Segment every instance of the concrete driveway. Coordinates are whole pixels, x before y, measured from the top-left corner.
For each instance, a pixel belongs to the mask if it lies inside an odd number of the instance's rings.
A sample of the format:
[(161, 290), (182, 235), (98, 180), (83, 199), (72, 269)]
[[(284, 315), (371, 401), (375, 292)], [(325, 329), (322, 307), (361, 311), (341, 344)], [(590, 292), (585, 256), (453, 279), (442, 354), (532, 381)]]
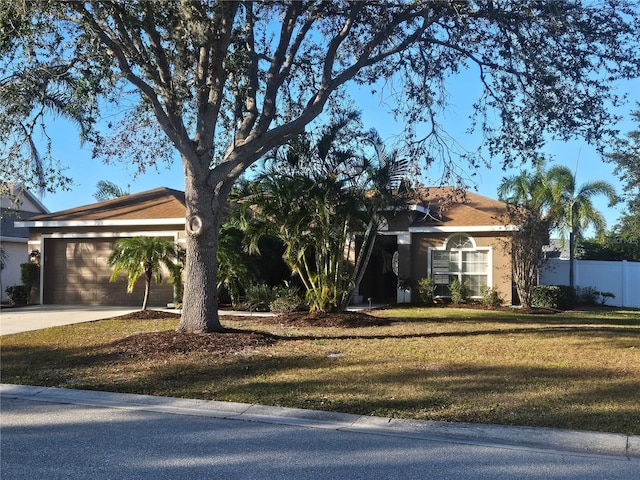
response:
[[(93, 321), (124, 315), (139, 310), (139, 307), (93, 306), (47, 305), (32, 305), (27, 307), (5, 308), (0, 309), (0, 335), (5, 335), (77, 323)], [(218, 315), (251, 316), (270, 316), (274, 314), (267, 312), (256, 312), (225, 310), (220, 310)], [(180, 310), (150, 307), (154, 310), (160, 310), (180, 314)]]
[(98, 320), (113, 317), (130, 313), (140, 309), (133, 307), (84, 306), (56, 305), (32, 305), (27, 307), (3, 308), (0, 312), (0, 335), (5, 335), (57, 326)]

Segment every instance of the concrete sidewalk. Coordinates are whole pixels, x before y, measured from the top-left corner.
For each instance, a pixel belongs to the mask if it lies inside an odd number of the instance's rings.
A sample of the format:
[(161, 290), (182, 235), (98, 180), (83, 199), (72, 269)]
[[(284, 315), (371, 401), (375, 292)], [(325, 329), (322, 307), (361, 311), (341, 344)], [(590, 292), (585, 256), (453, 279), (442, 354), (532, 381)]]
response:
[(314, 428), (365, 434), (463, 444), (548, 450), (578, 454), (622, 456), (640, 461), (640, 436), (582, 431), (561, 430), (557, 429), (426, 421), (405, 420), (329, 412), (275, 407), (237, 403), (78, 390), (31, 386), (0, 384), (0, 398), (58, 403), (202, 417)]

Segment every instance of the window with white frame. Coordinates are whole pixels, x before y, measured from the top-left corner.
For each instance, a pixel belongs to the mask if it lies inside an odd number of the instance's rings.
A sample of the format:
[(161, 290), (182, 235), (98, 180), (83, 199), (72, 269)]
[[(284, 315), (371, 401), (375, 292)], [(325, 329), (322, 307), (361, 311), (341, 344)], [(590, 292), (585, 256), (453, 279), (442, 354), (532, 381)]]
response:
[(465, 234), (455, 234), (446, 239), (442, 247), (438, 248), (431, 248), (429, 253), (430, 275), (436, 286), (435, 296), (449, 297), (451, 295), (449, 287), (456, 277), (460, 282), (467, 282), (469, 297), (481, 297), (481, 287), (490, 284), (490, 275), (491, 249), (487, 247), (477, 247), (473, 239)]

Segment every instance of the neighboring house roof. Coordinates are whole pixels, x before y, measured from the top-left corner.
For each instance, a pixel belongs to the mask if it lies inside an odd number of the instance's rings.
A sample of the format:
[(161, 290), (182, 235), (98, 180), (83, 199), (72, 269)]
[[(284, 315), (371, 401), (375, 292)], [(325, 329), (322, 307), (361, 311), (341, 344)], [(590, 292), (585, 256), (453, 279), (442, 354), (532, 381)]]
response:
[(432, 187), (421, 189), (416, 192), (416, 203), (409, 208), (414, 211), (412, 220), (409, 226), (409, 231), (444, 231), (485, 231), (512, 230), (517, 227), (508, 224), (508, 220), (506, 216), (507, 204), (469, 191), (462, 192), (452, 187)]
[(550, 258), (569, 259), (570, 257), (569, 247), (569, 243), (561, 239), (550, 239), (549, 241), (550, 243), (542, 248), (546, 258)]
[(34, 194), (28, 190), (20, 183), (3, 183), (0, 190), (7, 193), (3, 194), (1, 200), (1, 206), (3, 210), (16, 210), (20, 212), (28, 212), (32, 215), (34, 214), (51, 213)]
[(49, 210), (42, 204), (38, 198), (20, 184), (16, 183), (4, 184), (3, 187), (9, 187), (5, 190), (8, 194), (2, 195), (0, 206), (0, 238), (4, 241), (11, 241), (11, 239), (27, 239), (29, 235), (28, 229), (19, 227), (14, 225), (16, 220), (25, 220), (31, 217), (45, 213), (49, 213)]
[(25, 222), (17, 222), (18, 226), (33, 227), (47, 227), (58, 226), (63, 227), (96, 225), (105, 226), (109, 225), (154, 224), (175, 224), (184, 223), (186, 212), (184, 192), (163, 187), (155, 189), (61, 211), (45, 215), (39, 215), (31, 218)]

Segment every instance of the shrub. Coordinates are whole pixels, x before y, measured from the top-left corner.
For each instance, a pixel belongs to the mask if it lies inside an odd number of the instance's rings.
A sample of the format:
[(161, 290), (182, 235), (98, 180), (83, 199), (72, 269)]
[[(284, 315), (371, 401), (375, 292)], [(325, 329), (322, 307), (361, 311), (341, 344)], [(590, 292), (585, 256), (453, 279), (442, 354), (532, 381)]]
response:
[(5, 291), (7, 293), (10, 305), (26, 305), (28, 301), (28, 292), (27, 288), (23, 285), (14, 285), (6, 288)]
[(574, 307), (576, 299), (576, 293), (574, 288), (565, 285), (557, 286), (543, 286), (539, 285), (532, 288), (532, 306), (540, 308), (569, 309)]
[(285, 285), (281, 287), (276, 287), (273, 291), (275, 298), (269, 305), (271, 311), (275, 313), (288, 313), (299, 310), (305, 305), (301, 295), (299, 288), (285, 283)]
[(576, 291), (576, 303), (583, 305), (597, 305), (600, 292), (593, 287), (586, 287), (582, 288), (577, 286)]
[(260, 311), (264, 312), (269, 311), (270, 305), (273, 300), (275, 300), (275, 296), (273, 290), (266, 284), (250, 285), (246, 291), (246, 296), (244, 304), (245, 308), (251, 311)]
[(481, 304), (485, 306), (495, 307), (502, 306), (503, 300), (500, 296), (498, 291), (492, 287), (486, 286), (481, 286), (480, 290), (482, 296), (481, 300)]
[(39, 268), (37, 264), (29, 262), (20, 264), (21, 272), (21, 280), (24, 287), (26, 291), (27, 297), (27, 303), (31, 303), (31, 291), (34, 286), (37, 285), (39, 274)]
[(449, 287), (450, 290), (452, 303), (457, 304), (465, 303), (467, 299), (468, 295), (468, 281), (460, 282), (458, 278), (454, 278)]
[(288, 313), (300, 310), (301, 301), (289, 298), (277, 298), (271, 302), (269, 306), (270, 311), (274, 313)]
[(615, 298), (615, 294), (614, 294), (611, 292), (599, 292), (599, 293), (601, 297), (600, 304), (604, 306), (608, 298)]
[(420, 300), (424, 303), (428, 305), (434, 305), (434, 297), (436, 286), (432, 278), (421, 278), (418, 283), (418, 292)]
[(604, 292), (596, 290), (594, 287), (588, 287), (582, 288), (578, 287), (576, 290), (576, 300), (578, 304), (585, 305), (605, 305), (607, 299), (611, 298), (615, 298), (615, 294), (611, 292)]

